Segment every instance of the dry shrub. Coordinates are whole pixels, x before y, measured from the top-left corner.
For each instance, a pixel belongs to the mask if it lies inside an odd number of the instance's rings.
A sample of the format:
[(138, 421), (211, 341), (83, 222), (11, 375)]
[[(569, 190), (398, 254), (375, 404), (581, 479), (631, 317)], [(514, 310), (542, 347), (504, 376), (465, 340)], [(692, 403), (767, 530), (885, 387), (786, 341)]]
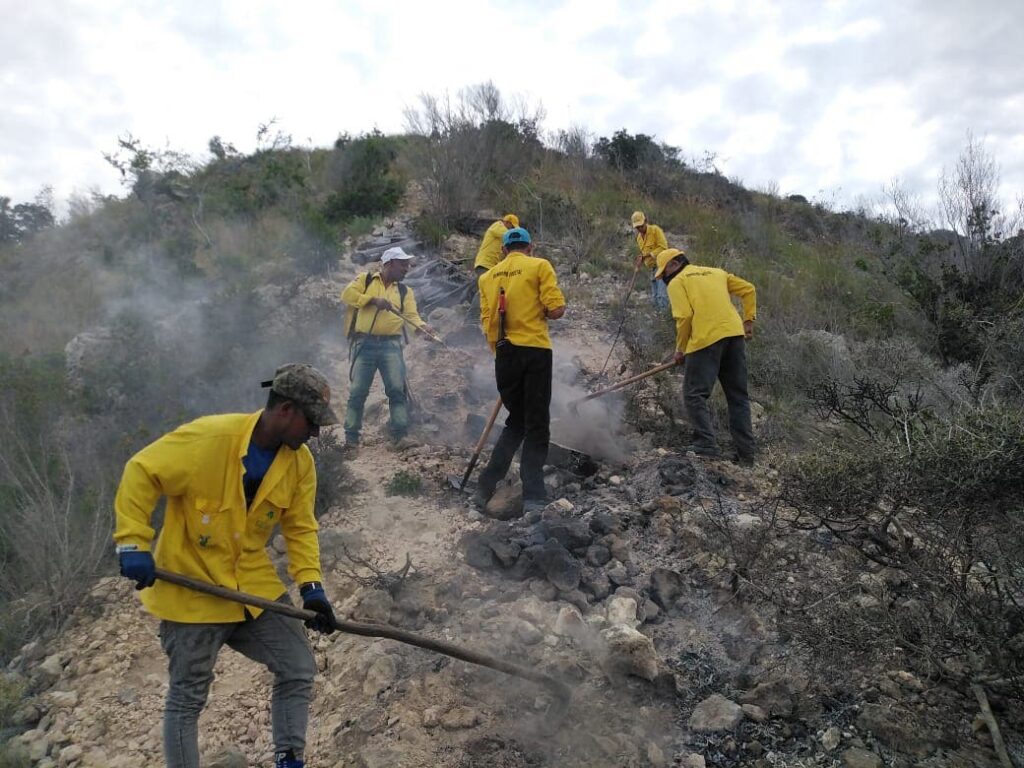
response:
[(852, 596), (854, 604), (828, 599), (827, 611), (813, 620), (802, 614), (791, 630), (819, 644), (851, 644), (865, 653), (865, 638), (876, 639), (867, 648), (901, 648), (919, 667), (932, 674), (1010, 681), (1021, 696), (1024, 666), (1024, 550), (1024, 412), (999, 406), (965, 411), (947, 419), (923, 418), (908, 423), (906, 429), (875, 441), (838, 443), (794, 459), (783, 471), (783, 498), (794, 510), (793, 526), (815, 533), (812, 539), (832, 548), (825, 580), (817, 585), (820, 595)]
[(43, 626), (62, 623), (74, 610), (95, 579), (109, 565), (112, 528), (111, 498), (102, 473), (83, 466), (82, 457), (72, 456), (57, 437), (56, 427), (45, 429), (32, 440), (25, 437), (23, 428), (15, 425), (10, 407), (0, 405), (0, 426), (7, 438), (0, 444), (0, 493), (5, 511), (0, 516), (0, 605), (3, 616), (0, 656), (7, 655)]

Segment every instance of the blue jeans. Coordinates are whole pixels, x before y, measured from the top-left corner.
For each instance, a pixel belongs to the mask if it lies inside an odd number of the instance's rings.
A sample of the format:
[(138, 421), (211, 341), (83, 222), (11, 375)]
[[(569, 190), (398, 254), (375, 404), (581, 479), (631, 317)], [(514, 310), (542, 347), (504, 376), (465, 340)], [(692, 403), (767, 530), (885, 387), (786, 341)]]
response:
[(651, 296), (654, 306), (659, 309), (667, 309), (669, 306), (669, 301), (666, 284), (660, 279), (651, 279)]
[(364, 337), (354, 341), (351, 350), (350, 391), (344, 425), (347, 443), (358, 443), (362, 424), (364, 405), (376, 372), (380, 373), (389, 402), (390, 416), (389, 431), (393, 439), (400, 439), (408, 433), (409, 419), (406, 389), (406, 371), (400, 338), (380, 337)]
[[(271, 709), (274, 751), (292, 750), (300, 756), (305, 746), (308, 713), (316, 666), (302, 623), (295, 619), (264, 611), (257, 619), (233, 623), (182, 623), (163, 620), (160, 625), (161, 644), (169, 660), (169, 682), (163, 724), (165, 761), (168, 768), (199, 768), (198, 731), (197, 722), (206, 702), (218, 653), (225, 644), (245, 656), (266, 666), (274, 675)], [(286, 594), (279, 602), (291, 604)]]

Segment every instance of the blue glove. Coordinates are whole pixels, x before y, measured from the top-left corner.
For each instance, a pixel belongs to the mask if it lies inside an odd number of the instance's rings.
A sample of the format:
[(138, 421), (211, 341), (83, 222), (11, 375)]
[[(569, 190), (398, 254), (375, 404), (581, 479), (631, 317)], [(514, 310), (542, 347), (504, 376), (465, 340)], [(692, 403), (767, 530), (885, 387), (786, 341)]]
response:
[(317, 612), (315, 617), (304, 622), (307, 627), (322, 633), (329, 634), (337, 630), (336, 622), (331, 605), (326, 597), (322, 584), (318, 582), (308, 582), (300, 586), (300, 594), (303, 600), (303, 609)]
[(151, 551), (124, 551), (119, 553), (120, 571), (121, 575), (134, 580), (136, 584), (136, 591), (152, 586), (156, 581), (155, 564)]

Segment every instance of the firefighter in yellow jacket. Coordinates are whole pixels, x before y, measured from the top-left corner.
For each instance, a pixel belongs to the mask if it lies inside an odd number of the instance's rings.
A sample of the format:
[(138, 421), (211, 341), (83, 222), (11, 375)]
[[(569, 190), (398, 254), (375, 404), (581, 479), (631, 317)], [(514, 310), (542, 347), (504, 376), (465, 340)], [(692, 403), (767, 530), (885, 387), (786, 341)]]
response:
[(550, 439), (550, 406), (552, 383), (552, 348), (547, 325), (549, 320), (561, 318), (565, 311), (565, 300), (551, 265), (547, 260), (533, 256), (530, 234), (523, 228), (512, 228), (503, 237), (504, 258), (479, 278), (482, 329), (495, 355), (495, 372), (497, 388), (508, 414), (505, 426), (479, 479), (475, 502), (484, 507), (506, 474), (517, 450), (522, 443), (521, 470), (524, 513), (541, 509), (547, 501), (542, 474)]
[(408, 436), (409, 422), (406, 370), (402, 345), (407, 336), (406, 327), (412, 327), (416, 333), (433, 330), (419, 317), (414, 290), (402, 283), (413, 257), (398, 246), (383, 252), (380, 271), (361, 273), (342, 292), (341, 299), (349, 308), (347, 333), (350, 343), (350, 388), (344, 425), (347, 449), (350, 455), (356, 451), (360, 442), (364, 406), (376, 372), (380, 372), (389, 404), (389, 432), (391, 440), (398, 446)]
[[(665, 282), (676, 327), (675, 361), (684, 363), (684, 404), (693, 429), (694, 439), (689, 449), (700, 455), (715, 456), (719, 453), (707, 403), (716, 379), (720, 381), (727, 401), (730, 431), (736, 453), (735, 458), (740, 464), (751, 464), (755, 458), (756, 447), (752, 431), (749, 400), (747, 392), (747, 370), (744, 340), (752, 338), (756, 309), (756, 292), (753, 284), (721, 269), (691, 264), (684, 253), (677, 249), (664, 249), (657, 257), (656, 276)], [(743, 307), (742, 321), (732, 302), (732, 296), (741, 298)]]
[[(318, 613), (307, 625), (321, 632), (334, 631), (334, 615), (323, 589), (314, 505), (317, 473), (306, 440), (319, 434), (320, 427), (338, 422), (330, 406), (330, 390), (323, 375), (309, 365), (291, 364), (278, 368), (273, 379), (262, 384), (271, 389), (265, 409), (255, 413), (207, 416), (185, 424), (141, 450), (127, 462), (115, 499), (116, 526), (114, 536), (122, 575), (135, 581), (145, 608), (160, 620), (160, 642), (169, 659), (169, 681), (163, 727), (166, 765), (172, 768), (199, 768), (197, 723), (207, 697), (218, 652), (224, 644), (269, 668), (274, 675), (272, 722), (276, 768), (301, 768), (315, 665), (306, 635), (299, 621), (155, 579), (155, 567), (272, 600), (288, 601), (287, 591), (267, 553), (266, 544), (278, 524), (287, 546), (289, 575), (300, 587), (304, 607)], [(162, 528), (157, 538), (150, 519), (161, 496), (167, 500)]]
[(514, 214), (508, 213), (499, 220), (492, 223), (483, 236), (474, 263), (474, 268), (478, 277), (499, 262), (504, 256), (502, 249), (504, 236), (507, 231), (519, 226), (519, 218)]
[[(644, 212), (638, 210), (631, 215), (631, 223), (636, 233), (636, 240), (639, 251), (638, 260), (654, 272), (656, 268), (656, 258), (659, 253), (668, 247), (666, 237), (661, 227), (649, 222)], [(667, 309), (669, 305), (665, 284), (656, 277), (651, 278), (651, 299), (657, 309)]]

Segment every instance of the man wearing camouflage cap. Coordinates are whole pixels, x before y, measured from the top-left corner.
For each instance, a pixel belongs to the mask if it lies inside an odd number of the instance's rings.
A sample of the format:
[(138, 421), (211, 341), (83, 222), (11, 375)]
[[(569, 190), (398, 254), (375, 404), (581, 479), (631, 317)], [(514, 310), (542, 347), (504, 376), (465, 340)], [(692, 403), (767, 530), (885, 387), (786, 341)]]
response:
[[(321, 632), (334, 631), (333, 612), (323, 590), (314, 505), (317, 478), (312, 456), (305, 443), (324, 426), (339, 421), (330, 406), (330, 389), (322, 373), (303, 363), (279, 367), (273, 378), (261, 384), (270, 389), (266, 407), (254, 413), (205, 416), (180, 427), (145, 447), (127, 462), (115, 500), (116, 527), (114, 535), (122, 575), (135, 581), (145, 608), (160, 620), (160, 640), (169, 660), (169, 681), (163, 727), (166, 765), (172, 768), (199, 768), (197, 723), (207, 697), (218, 652), (224, 644), (266, 666), (273, 672), (272, 723), (276, 768), (301, 768), (315, 665), (309, 643), (299, 621), (155, 579), (155, 567), (273, 600), (291, 602), (265, 547), (278, 524), (287, 546), (289, 575), (300, 587), (304, 607), (319, 614), (306, 625)], [(165, 516), (155, 547), (151, 517), (160, 497), (167, 497)]]

